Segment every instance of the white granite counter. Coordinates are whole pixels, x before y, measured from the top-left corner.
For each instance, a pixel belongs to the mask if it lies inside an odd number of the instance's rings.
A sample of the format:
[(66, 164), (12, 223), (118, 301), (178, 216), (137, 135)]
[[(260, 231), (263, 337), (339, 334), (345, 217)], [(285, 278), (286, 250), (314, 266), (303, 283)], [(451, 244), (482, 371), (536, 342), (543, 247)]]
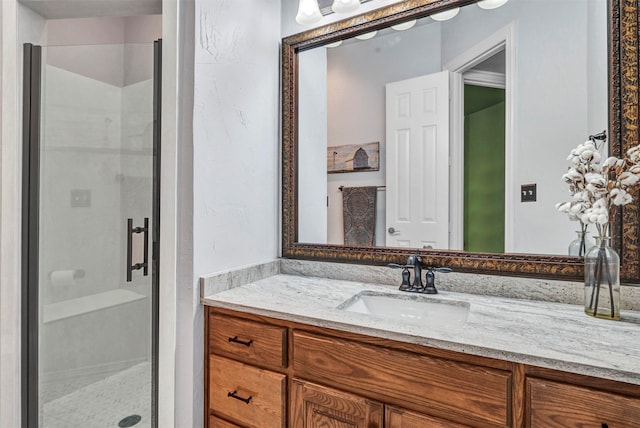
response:
[(245, 285), (203, 296), (202, 304), (230, 309), (318, 326), (466, 353), (621, 381), (640, 385), (640, 313), (633, 311), (623, 311), (621, 321), (600, 320), (585, 315), (581, 306), (539, 301), (521, 300), (442, 291), (431, 298), (469, 303), (470, 309), (466, 324), (459, 328), (441, 327), (427, 327), (394, 321), (370, 315), (348, 312), (337, 308), (359, 292), (367, 290), (411, 298), (414, 294), (397, 291), (397, 287), (359, 282), (281, 274), (276, 274), (262, 279), (252, 280)]

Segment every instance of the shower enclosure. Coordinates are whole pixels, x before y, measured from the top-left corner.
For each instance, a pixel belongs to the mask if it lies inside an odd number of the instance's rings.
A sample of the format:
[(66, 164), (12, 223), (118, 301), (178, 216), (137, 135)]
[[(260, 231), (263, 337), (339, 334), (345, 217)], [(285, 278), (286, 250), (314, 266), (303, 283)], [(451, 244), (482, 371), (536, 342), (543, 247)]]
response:
[(160, 57), (162, 44), (158, 43), (80, 46), (24, 46), (24, 141), (23, 244), (23, 426), (52, 428), (75, 426), (108, 427), (156, 427), (157, 354), (159, 214), (159, 151)]

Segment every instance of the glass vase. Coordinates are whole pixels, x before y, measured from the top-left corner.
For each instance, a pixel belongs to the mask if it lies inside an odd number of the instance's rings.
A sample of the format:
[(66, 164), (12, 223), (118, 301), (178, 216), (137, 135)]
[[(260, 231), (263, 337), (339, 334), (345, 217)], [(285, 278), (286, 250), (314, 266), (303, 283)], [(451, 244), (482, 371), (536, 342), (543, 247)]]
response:
[(571, 256), (576, 256), (583, 257), (587, 252), (594, 244), (593, 240), (589, 239), (588, 232), (576, 231), (577, 235), (578, 235), (576, 239), (571, 242), (568, 249), (568, 254)]
[(620, 262), (619, 256), (610, 246), (610, 237), (597, 237), (595, 246), (591, 247), (587, 252), (585, 256), (585, 313), (592, 316), (599, 318), (616, 320), (620, 318), (620, 278), (619, 274)]

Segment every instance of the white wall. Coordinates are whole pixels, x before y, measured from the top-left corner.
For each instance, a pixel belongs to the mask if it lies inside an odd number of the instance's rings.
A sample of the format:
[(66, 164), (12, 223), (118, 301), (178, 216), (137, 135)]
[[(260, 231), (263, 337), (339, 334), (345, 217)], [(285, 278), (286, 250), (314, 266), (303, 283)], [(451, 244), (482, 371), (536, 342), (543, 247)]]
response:
[(609, 128), (608, 108), (609, 108), (608, 102), (602, 102), (602, 100), (608, 100), (608, 85), (602, 82), (608, 82), (608, 55), (602, 55), (602, 52), (608, 52), (608, 42), (607, 27), (602, 24), (602, 19), (607, 14), (605, 1), (597, 0), (588, 0), (587, 21), (587, 37), (586, 41), (587, 47), (587, 78), (588, 84), (587, 97), (589, 133), (593, 134)]
[[(279, 224), (279, 119), (279, 70), (280, 0), (251, 1), (251, 8), (244, 2), (216, 0), (196, 0), (193, 132), (193, 278), (241, 266), (270, 261), (277, 257), (280, 237)], [(184, 397), (185, 402), (176, 404), (176, 427), (201, 427), (203, 411), (202, 375), (203, 365), (203, 310), (199, 300), (196, 280), (189, 287), (179, 290), (178, 364), (180, 384), (177, 389), (177, 397)]]

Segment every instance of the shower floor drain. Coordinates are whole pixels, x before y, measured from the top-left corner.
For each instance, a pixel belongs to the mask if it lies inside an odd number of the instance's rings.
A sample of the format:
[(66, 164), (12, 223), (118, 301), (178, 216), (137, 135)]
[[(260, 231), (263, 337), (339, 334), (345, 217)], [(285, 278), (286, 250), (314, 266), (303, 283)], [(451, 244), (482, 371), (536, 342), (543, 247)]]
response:
[(118, 427), (123, 428), (131, 427), (135, 425), (142, 420), (141, 416), (137, 415), (131, 415), (126, 417), (119, 421), (118, 426)]

